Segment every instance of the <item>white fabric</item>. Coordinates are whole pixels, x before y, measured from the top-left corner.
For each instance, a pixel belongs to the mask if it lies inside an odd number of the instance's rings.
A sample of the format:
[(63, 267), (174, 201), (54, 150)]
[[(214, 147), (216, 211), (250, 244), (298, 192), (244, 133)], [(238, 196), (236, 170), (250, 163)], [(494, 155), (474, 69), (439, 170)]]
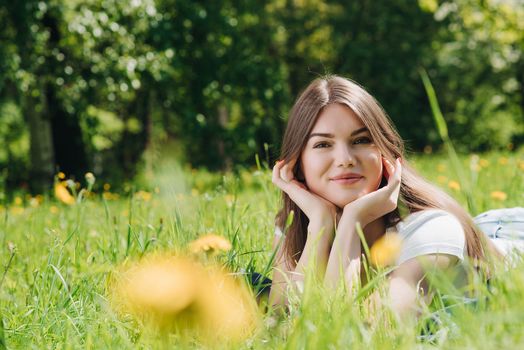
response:
[[(440, 209), (427, 209), (409, 215), (396, 225), (388, 230), (397, 232), (403, 241), (401, 251), (396, 262), (397, 266), (414, 257), (430, 254), (447, 254), (455, 256), (463, 261), (466, 250), (465, 241), (465, 236), (462, 226), (456, 217), (450, 213)], [(513, 251), (524, 253), (524, 233), (522, 229), (524, 224), (524, 208), (514, 208), (486, 212), (474, 218), (476, 223), (504, 255), (508, 256)], [(275, 227), (275, 235), (280, 238), (283, 234), (280, 227)]]
[(395, 228), (402, 240), (402, 246), (400, 254), (396, 262), (399, 265), (412, 258), (423, 255), (432, 254), (447, 254), (455, 256), (464, 261), (465, 243), (465, 235), (462, 226), (456, 217), (445, 211), (437, 209), (430, 209), (417, 212), (409, 215), (402, 221), (397, 224)]
[(473, 219), (476, 224), (491, 240), (503, 255), (508, 256), (515, 254), (524, 253), (524, 208), (519, 207), (509, 208), (491, 210), (480, 214)]

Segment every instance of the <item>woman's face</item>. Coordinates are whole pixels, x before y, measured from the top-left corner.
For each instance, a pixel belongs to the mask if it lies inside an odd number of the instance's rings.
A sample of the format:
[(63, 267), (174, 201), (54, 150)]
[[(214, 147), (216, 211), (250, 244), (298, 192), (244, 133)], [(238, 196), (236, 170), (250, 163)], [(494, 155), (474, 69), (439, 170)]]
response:
[(382, 176), (382, 158), (381, 153), (373, 141), (370, 133), (354, 112), (349, 108), (340, 104), (330, 104), (323, 109), (316, 123), (313, 128), (306, 145), (301, 155), (301, 169), (304, 175), (306, 184), (310, 191), (333, 203), (340, 208), (362, 196), (378, 189)]

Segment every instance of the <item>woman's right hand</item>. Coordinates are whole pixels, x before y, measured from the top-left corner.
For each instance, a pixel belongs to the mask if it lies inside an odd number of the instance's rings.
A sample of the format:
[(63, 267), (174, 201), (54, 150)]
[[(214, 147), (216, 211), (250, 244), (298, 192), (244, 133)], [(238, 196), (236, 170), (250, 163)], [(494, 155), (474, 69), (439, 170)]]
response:
[(277, 161), (273, 169), (272, 182), (289, 196), (294, 203), (303, 211), (310, 221), (310, 223), (314, 222), (330, 224), (334, 227), (341, 214), (341, 210), (337, 208), (334, 204), (319, 196), (311, 192), (307, 189), (306, 185), (297, 180), (294, 175), (293, 170), (297, 160), (294, 160), (285, 164), (283, 160)]

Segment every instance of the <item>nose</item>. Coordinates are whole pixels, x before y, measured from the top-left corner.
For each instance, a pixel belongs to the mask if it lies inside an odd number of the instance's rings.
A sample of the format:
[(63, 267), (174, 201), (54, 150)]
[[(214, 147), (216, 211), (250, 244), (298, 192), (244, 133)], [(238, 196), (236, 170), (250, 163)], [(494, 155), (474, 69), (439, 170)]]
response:
[(338, 167), (345, 167), (354, 166), (355, 164), (355, 157), (351, 150), (349, 146), (345, 145), (341, 145), (337, 151), (336, 156), (336, 163)]

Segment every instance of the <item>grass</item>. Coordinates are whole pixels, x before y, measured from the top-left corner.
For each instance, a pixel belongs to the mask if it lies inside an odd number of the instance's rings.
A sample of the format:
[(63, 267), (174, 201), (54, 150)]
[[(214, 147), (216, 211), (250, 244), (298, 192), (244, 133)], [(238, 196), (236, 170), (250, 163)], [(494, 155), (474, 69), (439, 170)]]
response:
[[(133, 196), (115, 196), (96, 194), (73, 206), (66, 206), (51, 198), (43, 198), (40, 204), (23, 196), (0, 209), (0, 277), (5, 274), (0, 287), (0, 316), (3, 320), (5, 345), (12, 349), (143, 348), (166, 348), (177, 344), (177, 337), (148, 332), (128, 317), (119, 317), (111, 310), (107, 298), (107, 286), (113, 270), (126, 260), (137, 259), (157, 250), (178, 251), (201, 234), (212, 232), (225, 236), (233, 243), (233, 250), (218, 259), (234, 271), (247, 270), (263, 271), (270, 260), (274, 217), (278, 209), (279, 195), (271, 183), (269, 170), (263, 169), (223, 175), (185, 169), (164, 163), (154, 174), (145, 174), (142, 182), (148, 186), (147, 193), (135, 191)], [(521, 328), (524, 323), (524, 264), (502, 273), (493, 281), (491, 293), (484, 290), (476, 304), (453, 303), (445, 292), (438, 295), (430, 309), (416, 322), (397, 322), (391, 320), (386, 305), (371, 313), (365, 301), (350, 302), (344, 293), (327, 297), (324, 290), (306, 285), (303, 303), (294, 304), (291, 315), (274, 325), (274, 318), (266, 318), (257, 334), (243, 343), (240, 348), (316, 349), (365, 348), (513, 348), (523, 343)], [(466, 185), (471, 191), (477, 213), (490, 209), (523, 205), (524, 199), (524, 149), (519, 152), (460, 156), (458, 160), (465, 175), (459, 180), (446, 156), (437, 154), (410, 157), (410, 161), (423, 175), (449, 192), (464, 205), (468, 200), (462, 190)], [(424, 319), (439, 313), (440, 325), (433, 331), (434, 335), (421, 339), (421, 329), (429, 324)], [(200, 348), (201, 344), (184, 343), (184, 347)], [(439, 281), (442, 291), (446, 290), (446, 281)], [(0, 327), (0, 350), (2, 344)]]

